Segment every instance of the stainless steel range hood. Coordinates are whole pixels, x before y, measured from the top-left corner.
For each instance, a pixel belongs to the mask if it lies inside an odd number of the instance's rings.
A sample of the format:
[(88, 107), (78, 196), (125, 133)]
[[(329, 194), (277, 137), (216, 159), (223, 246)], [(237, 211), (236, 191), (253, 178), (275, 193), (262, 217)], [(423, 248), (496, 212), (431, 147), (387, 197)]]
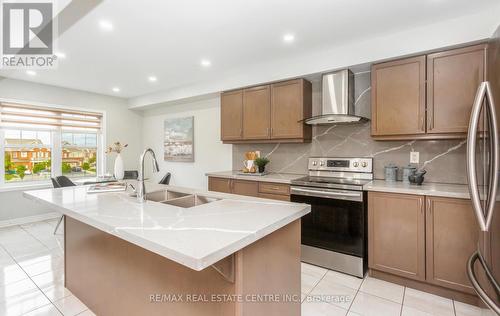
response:
[(356, 108), (354, 97), (354, 75), (350, 70), (347, 69), (336, 72), (323, 75), (322, 82), (322, 111), (320, 115), (306, 119), (304, 123), (311, 125), (334, 124), (350, 124), (368, 121), (369, 109)]

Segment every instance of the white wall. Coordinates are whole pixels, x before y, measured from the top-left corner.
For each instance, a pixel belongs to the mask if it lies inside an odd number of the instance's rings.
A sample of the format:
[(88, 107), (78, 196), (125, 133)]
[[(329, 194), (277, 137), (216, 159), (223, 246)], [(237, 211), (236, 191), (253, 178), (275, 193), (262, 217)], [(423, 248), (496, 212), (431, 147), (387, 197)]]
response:
[[(144, 147), (151, 147), (157, 155), (159, 160), (161, 172), (153, 176), (157, 181), (168, 171), (172, 173), (171, 184), (176, 185), (203, 189), (207, 189), (207, 180), (205, 173), (211, 171), (232, 170), (232, 145), (223, 145), (220, 139), (220, 97), (213, 97), (208, 99), (179, 104), (160, 106), (144, 112), (143, 125), (143, 141)], [(163, 138), (164, 121), (166, 118), (183, 117), (187, 116), (194, 116), (194, 147), (195, 159), (194, 163), (163, 161)]]
[[(0, 98), (7, 99), (12, 99), (72, 107), (91, 110), (102, 110), (106, 112), (106, 142), (110, 143), (116, 140), (129, 143), (129, 147), (123, 152), (124, 163), (126, 169), (137, 169), (140, 152), (142, 148), (142, 118), (140, 113), (128, 109), (124, 99), (75, 90), (17, 80), (8, 79), (0, 77)], [(0, 192), (0, 221), (8, 220), (14, 218), (32, 216), (50, 212), (47, 208), (41, 207), (37, 204), (23, 199), (21, 191), (11, 191), (7, 192)], [(108, 156), (107, 161), (107, 170), (112, 172), (114, 156)]]

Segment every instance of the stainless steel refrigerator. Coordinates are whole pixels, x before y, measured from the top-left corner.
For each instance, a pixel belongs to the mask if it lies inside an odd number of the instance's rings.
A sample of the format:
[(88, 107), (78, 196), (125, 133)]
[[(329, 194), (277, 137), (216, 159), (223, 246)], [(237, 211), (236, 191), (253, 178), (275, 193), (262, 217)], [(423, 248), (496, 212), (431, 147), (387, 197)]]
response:
[(476, 96), (471, 114), (467, 143), (467, 171), (469, 190), (473, 207), (477, 220), (480, 236), (477, 250), (470, 257), (467, 268), (468, 276), (476, 292), (484, 303), (485, 310), (489, 308), (495, 314), (500, 316), (500, 193), (498, 186), (500, 161), (499, 139), (500, 105), (500, 25), (490, 40), (486, 52), (486, 81), (480, 84)]

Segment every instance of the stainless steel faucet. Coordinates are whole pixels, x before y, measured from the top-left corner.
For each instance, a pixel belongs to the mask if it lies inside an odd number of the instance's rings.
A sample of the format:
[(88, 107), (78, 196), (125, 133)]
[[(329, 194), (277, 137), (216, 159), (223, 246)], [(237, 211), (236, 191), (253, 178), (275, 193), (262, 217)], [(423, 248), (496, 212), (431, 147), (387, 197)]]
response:
[(140, 157), (140, 165), (138, 182), (137, 193), (137, 199), (141, 202), (147, 201), (146, 200), (146, 192), (144, 180), (144, 163), (145, 157), (148, 152), (151, 154), (153, 161), (153, 172), (159, 172), (159, 168), (157, 160), (154, 152), (151, 148), (147, 148), (142, 154)]

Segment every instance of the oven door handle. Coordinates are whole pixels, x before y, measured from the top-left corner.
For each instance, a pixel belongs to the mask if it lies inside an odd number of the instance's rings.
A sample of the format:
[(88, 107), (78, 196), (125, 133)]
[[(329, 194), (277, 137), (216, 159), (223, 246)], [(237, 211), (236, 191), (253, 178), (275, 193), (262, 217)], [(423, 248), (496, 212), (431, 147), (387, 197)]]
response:
[(330, 198), (334, 198), (350, 200), (357, 201), (362, 201), (363, 195), (362, 197), (362, 192), (347, 192), (327, 190), (320, 190), (308, 189), (304, 188), (292, 187), (291, 190), (291, 194), (311, 196)]

